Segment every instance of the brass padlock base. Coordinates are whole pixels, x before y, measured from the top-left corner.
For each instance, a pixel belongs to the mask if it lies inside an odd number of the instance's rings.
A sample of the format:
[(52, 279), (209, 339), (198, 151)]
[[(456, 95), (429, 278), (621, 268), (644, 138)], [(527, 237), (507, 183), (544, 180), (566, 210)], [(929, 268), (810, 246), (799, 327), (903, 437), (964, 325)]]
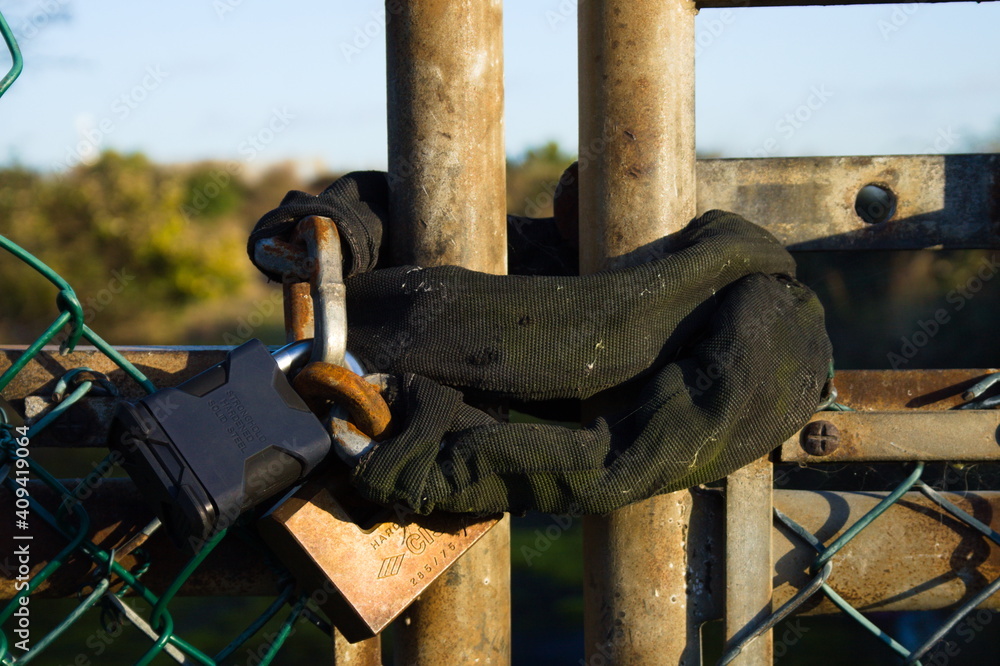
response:
[(500, 520), (500, 515), (486, 517), (441, 513), (425, 516), (374, 505), (359, 498), (341, 473), (328, 475), (308, 483), (263, 518), (258, 525), (261, 535), (292, 573), (306, 593), (322, 590), (327, 594), (315, 594), (322, 610), (349, 641), (355, 642), (377, 635), (460, 556)]

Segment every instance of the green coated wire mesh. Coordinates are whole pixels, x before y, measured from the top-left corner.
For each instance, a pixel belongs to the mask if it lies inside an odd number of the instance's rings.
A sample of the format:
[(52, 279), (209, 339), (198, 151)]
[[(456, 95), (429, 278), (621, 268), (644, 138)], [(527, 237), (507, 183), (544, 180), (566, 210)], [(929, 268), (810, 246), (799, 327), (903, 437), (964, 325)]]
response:
[[(84, 501), (76, 494), (78, 490), (94, 487), (115, 465), (110, 453), (72, 491), (42, 466), (33, 456), (30, 441), (59, 418), (97, 385), (88, 368), (77, 368), (65, 373), (54, 392), (66, 396), (30, 425), (19, 424), (17, 416), (0, 409), (0, 479), (14, 501), (14, 555), (30, 553), (32, 531), (41, 519), (65, 539), (65, 547), (32, 576), (27, 565), (11, 572), (18, 593), (0, 610), (0, 661), (4, 664), (25, 664), (35, 660), (90, 609), (99, 608), (116, 616), (130, 611), (120, 601), (126, 594), (134, 594), (149, 610), (148, 624), (135, 616), (129, 618), (133, 625), (144, 627), (152, 643), (135, 664), (146, 665), (162, 653), (181, 663), (219, 664), (244, 644), (289, 602), (293, 607), (259, 663), (270, 664), (305, 611), (307, 596), (293, 596), (291, 576), (276, 565), (280, 590), (273, 603), (220, 652), (211, 656), (176, 634), (168, 605), (186, 581), (225, 536), (225, 531), (216, 536), (182, 568), (181, 572), (159, 596), (140, 580), (150, 564), (146, 562), (128, 570), (117, 561), (115, 552), (101, 549), (89, 537), (92, 525)], [(155, 387), (140, 371), (85, 324), (80, 301), (69, 284), (31, 254), (1, 235), (0, 246), (48, 279), (57, 289), (58, 316), (0, 378), (0, 391), (64, 329), (70, 330), (61, 350), (71, 353), (79, 340), (86, 340), (114, 361), (132, 379), (150, 393)], [(28, 641), (20, 636), (30, 636), (24, 625), (26, 599), (68, 561), (85, 557), (95, 566), (93, 578), (81, 581), (79, 605), (41, 639)], [(55, 505), (41, 502), (30, 493), (29, 479), (41, 480), (59, 498)]]
[[(923, 462), (917, 462), (909, 476), (876, 505), (829, 545), (825, 545), (811, 533), (791, 518), (775, 508), (774, 517), (791, 532), (815, 549), (818, 554), (810, 569), (814, 578), (791, 599), (770, 615), (762, 619), (744, 638), (725, 653), (719, 662), (719, 666), (731, 663), (747, 645), (782, 622), (815, 595), (822, 592), (848, 616), (903, 658), (905, 664), (921, 665), (921, 659), (967, 616), (1000, 589), (999, 577), (966, 601), (935, 631), (923, 643), (911, 650), (884, 631), (861, 613), (842, 597), (826, 582), (833, 570), (835, 556), (863, 530), (871, 525), (894, 504), (900, 501), (911, 489), (915, 488), (950, 514), (973, 528), (1000, 546), (1000, 534), (941, 495), (921, 479), (925, 466)], [(847, 408), (834, 402), (828, 409), (839, 411)]]
[[(0, 481), (13, 499), (14, 526), (13, 569), (4, 573), (14, 580), (17, 593), (0, 611), (0, 664), (26, 664), (38, 659), (67, 630), (98, 606), (117, 623), (126, 620), (143, 629), (152, 643), (135, 664), (147, 665), (162, 653), (180, 663), (218, 664), (234, 653), (290, 602), (293, 607), (257, 663), (270, 664), (291, 633), (293, 625), (307, 612), (305, 596), (294, 596), (291, 575), (275, 564), (280, 590), (275, 599), (244, 631), (212, 657), (179, 636), (174, 629), (174, 621), (168, 606), (182, 586), (227, 533), (221, 532), (193, 557), (159, 596), (140, 581), (149, 566), (148, 561), (129, 569), (117, 562), (115, 552), (99, 548), (89, 537), (91, 521), (79, 492), (96, 484), (115, 466), (110, 454), (93, 467), (93, 471), (71, 490), (34, 458), (30, 440), (49, 427), (96, 386), (88, 368), (74, 368), (61, 377), (54, 393), (64, 395), (51, 409), (28, 426), (14, 413), (8, 413), (0, 402)], [(137, 368), (86, 325), (83, 307), (73, 288), (53, 270), (17, 244), (0, 235), (0, 246), (51, 282), (57, 290), (58, 317), (0, 377), (0, 392), (63, 331), (68, 333), (59, 350), (70, 354), (82, 339), (98, 348), (149, 394), (156, 388)], [(94, 577), (81, 581), (78, 606), (39, 640), (30, 640), (26, 610), (32, 594), (64, 564), (73, 559), (87, 558), (94, 566)], [(41, 519), (65, 540), (65, 546), (34, 573), (28, 565), (33, 526)], [(23, 62), (18, 45), (4, 17), (0, 14), (0, 31), (12, 57), (12, 67), (0, 81), (0, 96), (7, 90), (22, 71)], [(28, 479), (40, 479), (58, 498), (55, 506), (44, 504), (32, 495)], [(148, 622), (120, 600), (127, 594), (133, 594), (150, 608)], [(73, 378), (82, 379), (66, 394)], [(156, 520), (145, 531), (156, 530)]]
[[(149, 561), (128, 569), (117, 561), (115, 552), (102, 549), (89, 538), (91, 523), (85, 502), (75, 489), (92, 487), (114, 467), (110, 454), (71, 491), (33, 457), (30, 441), (98, 385), (87, 368), (75, 368), (61, 378), (55, 392), (64, 395), (49, 411), (29, 425), (20, 424), (17, 414), (7, 413), (0, 402), (0, 481), (13, 499), (15, 554), (31, 541), (30, 530), (35, 521), (43, 521), (65, 539), (64, 547), (31, 576), (27, 569), (9, 572), (18, 592), (0, 611), (0, 664), (29, 664), (90, 612), (127, 620), (150, 639), (149, 649), (134, 663), (145, 666), (162, 654), (179, 663), (222, 664), (289, 604), (291, 609), (257, 662), (263, 666), (272, 663), (299, 619), (309, 615), (306, 595), (296, 595), (290, 574), (274, 563), (279, 587), (273, 602), (222, 650), (211, 656), (177, 634), (169, 606), (180, 589), (227, 533), (220, 533), (193, 557), (160, 595), (142, 583)], [(924, 643), (911, 651), (876, 626), (827, 584), (838, 552), (913, 488), (999, 545), (1000, 535), (940, 495), (921, 479), (925, 464), (917, 462), (910, 476), (876, 506), (830, 545), (825, 545), (795, 521), (775, 509), (776, 519), (817, 551), (812, 580), (778, 610), (763, 620), (739, 643), (725, 654), (719, 664), (729, 664), (749, 642), (776, 626), (815, 594), (824, 593), (842, 610), (901, 656), (907, 664), (920, 664), (920, 659), (967, 615), (1000, 589), (999, 578), (962, 604)], [(0, 247), (52, 282), (57, 291), (58, 314), (50, 325), (0, 377), (0, 392), (61, 332), (68, 332), (60, 350), (69, 353), (84, 339), (105, 354), (148, 393), (156, 390), (150, 381), (124, 357), (85, 324), (82, 304), (70, 285), (41, 261), (8, 239), (0, 235)], [(20, 638), (22, 610), (31, 594), (71, 558), (86, 558), (93, 566), (94, 575), (80, 583), (79, 604), (45, 635), (29, 642)], [(0, 30), (12, 55), (13, 67), (0, 81), (0, 96), (8, 89), (22, 69), (21, 55), (7, 23), (0, 14)], [(42, 481), (59, 499), (55, 506), (38, 501), (29, 491), (29, 478)], [(148, 622), (121, 601), (129, 593), (148, 607)], [(846, 410), (832, 394), (827, 409)]]

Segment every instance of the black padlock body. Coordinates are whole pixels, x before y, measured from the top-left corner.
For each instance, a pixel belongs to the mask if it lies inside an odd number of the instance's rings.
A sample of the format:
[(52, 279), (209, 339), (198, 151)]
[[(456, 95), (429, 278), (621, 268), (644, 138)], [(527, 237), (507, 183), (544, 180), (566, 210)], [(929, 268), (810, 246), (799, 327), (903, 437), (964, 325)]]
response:
[(330, 436), (317, 417), (310, 412), (259, 339), (250, 341), (231, 351), (225, 360), (175, 388), (163, 389), (132, 404), (122, 403), (111, 427), (109, 447), (123, 455), (122, 466), (150, 502), (175, 542), (197, 553), (205, 541), (233, 523), (243, 513), (301, 480), (325, 458), (331, 447)]

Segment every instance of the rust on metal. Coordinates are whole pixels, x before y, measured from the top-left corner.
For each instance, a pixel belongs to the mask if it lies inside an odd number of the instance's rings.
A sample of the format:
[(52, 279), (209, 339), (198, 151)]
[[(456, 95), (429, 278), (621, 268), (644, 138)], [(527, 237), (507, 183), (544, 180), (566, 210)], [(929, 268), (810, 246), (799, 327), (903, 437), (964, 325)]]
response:
[(301, 239), (286, 240), (278, 237), (271, 237), (259, 240), (254, 249), (254, 257), (258, 264), (270, 271), (285, 276), (294, 277), (301, 281), (308, 281), (314, 268), (307, 255), (305, 244)]
[(820, 457), (828, 456), (838, 448), (840, 443), (840, 435), (838, 427), (827, 420), (814, 420), (806, 425), (800, 433), (800, 443), (803, 449), (808, 455)]
[[(965, 402), (961, 395), (982, 378), (998, 370), (991, 368), (979, 369), (915, 370), (843, 370), (837, 372), (834, 382), (839, 392), (839, 401), (859, 411), (884, 411), (914, 409), (946, 410)], [(72, 355), (60, 356), (57, 346), (45, 346), (37, 360), (32, 361), (3, 391), (3, 396), (9, 400), (20, 400), (29, 395), (50, 396), (57, 380), (70, 369), (85, 366), (106, 374), (126, 397), (140, 397), (145, 393), (108, 358), (92, 347), (80, 345)], [(117, 347), (131, 363), (136, 365), (158, 386), (176, 385), (224, 359), (231, 347), (211, 346), (137, 347)], [(24, 352), (25, 346), (0, 346), (0, 374)], [(300, 283), (302, 289), (308, 289), (307, 283)]]
[[(3, 389), (3, 396), (10, 401), (19, 401), (30, 395), (51, 395), (56, 382), (70, 369), (85, 366), (107, 375), (125, 398), (137, 398), (145, 395), (145, 391), (133, 381), (110, 359), (93, 347), (80, 345), (73, 353), (64, 356), (60, 354), (57, 346), (47, 346)], [(179, 346), (175, 347), (115, 347), (157, 386), (174, 386), (223, 360), (230, 347), (218, 346), (204, 347)], [(10, 367), (24, 352), (24, 346), (7, 346), (0, 349), (0, 374)]]
[(390, 205), (393, 221), (389, 241), (395, 263), (423, 266), (453, 264), (484, 272), (504, 273), (506, 265), (506, 221), (502, 9), (501, 0), (425, 0), (421, 2), (395, 3), (392, 17), (387, 17), (386, 36)]
[(297, 580), (308, 589), (326, 591), (326, 602), (319, 603), (345, 637), (354, 642), (375, 636), (494, 525), (500, 517), (485, 518), (439, 513), (421, 517), (398, 507), (394, 509), (367, 503), (356, 496), (342, 473), (334, 473), (308, 483), (261, 521), (258, 526), (268, 544), (296, 575)]
[[(254, 255), (258, 264), (271, 271), (282, 275), (287, 342), (309, 338), (314, 338), (313, 360), (343, 364), (346, 347), (346, 323), (345, 288), (343, 284), (342, 257), (339, 233), (333, 220), (326, 217), (311, 215), (298, 220), (288, 240), (275, 237), (263, 239), (256, 244)], [(297, 284), (304, 281), (307, 287)]]
[[(1000, 575), (1000, 547), (969, 526), (948, 514), (921, 493), (911, 492), (891, 507), (869, 527), (863, 530), (833, 558), (833, 572), (828, 582), (835, 591), (856, 607), (865, 612), (880, 611), (927, 610), (952, 607), (972, 596)], [(887, 493), (798, 491), (775, 489), (774, 505), (826, 543), (830, 543), (885, 497)], [(784, 528), (774, 527), (774, 607), (785, 602), (811, 578), (810, 568), (818, 553)], [(971, 493), (941, 493), (948, 499), (994, 529), (1000, 528), (1000, 492), (975, 492)], [(819, 593), (803, 608), (805, 613), (835, 613), (841, 611)], [(1000, 595), (994, 595), (983, 604), (985, 608), (1000, 609)]]
[(313, 310), (309, 283), (299, 281), (294, 278), (284, 278), (283, 283), (283, 297), (284, 317), (287, 343), (314, 338), (314, 331)]
[[(726, 592), (725, 611), (725, 632), (727, 647), (738, 643), (772, 611), (772, 566), (773, 464), (766, 456), (729, 475), (726, 480), (725, 514), (726, 536), (725, 559)], [(733, 662), (733, 666), (771, 666), (773, 662), (773, 632), (767, 632), (745, 647)]]
[(376, 387), (346, 368), (329, 363), (313, 362), (302, 369), (293, 380), (293, 386), (317, 414), (325, 414), (329, 409), (329, 402), (342, 406), (348, 410), (356, 427), (368, 437), (377, 438), (383, 434), (389, 425), (391, 414), (388, 406)]
[(305, 243), (294, 243), (274, 237), (260, 240), (255, 247), (255, 259), (262, 267), (282, 275), (284, 318), (287, 343), (314, 337), (314, 327), (312, 301), (308, 281), (310, 272), (307, 263)]
[(694, 74), (694, 3), (681, 0), (672, 2), (619, 0), (607, 2), (580, 3), (579, 12), (579, 78), (580, 132), (579, 191), (581, 271), (590, 272), (621, 264), (643, 261), (642, 248), (685, 226), (695, 213)]
[[(303, 218), (296, 224), (293, 234), (295, 245), (302, 254), (303, 269), (300, 275), (306, 282), (317, 278), (324, 268), (315, 256), (311, 256), (310, 246), (318, 247), (335, 243), (339, 245), (339, 233), (332, 219), (323, 216), (311, 215)], [(334, 267), (334, 270), (342, 270), (342, 264)]]
[[(938, 155), (701, 160), (698, 165), (698, 212), (716, 208), (734, 211), (766, 228), (791, 250), (910, 249), (939, 248), (1000, 248), (1000, 220), (994, 200), (995, 184), (1000, 177), (1000, 155)], [(896, 200), (896, 214), (887, 222), (869, 225), (855, 211), (855, 200), (862, 187), (874, 183), (891, 191)]]
[(948, 369), (944, 370), (854, 370), (838, 371), (834, 380), (839, 393), (838, 401), (858, 411), (889, 411), (915, 409), (944, 410), (953, 408), (964, 402), (963, 394), (980, 380), (997, 371), (994, 369)]
[[(947, 411), (914, 410), (887, 412), (821, 412), (813, 417), (813, 422), (827, 421), (839, 429), (839, 447), (821, 456), (808, 453), (802, 446), (803, 432), (798, 433), (782, 444), (780, 456), (782, 462), (906, 461), (993, 461), (1000, 460), (1000, 442), (997, 437), (1000, 426), (1000, 410), (969, 410)], [(807, 424), (804, 431), (815, 427)]]
[[(611, 0), (581, 3), (578, 9), (579, 131), (579, 233), (581, 274), (643, 261), (650, 244), (686, 225), (695, 216), (694, 60), (696, 7), (687, 0)], [(693, 566), (691, 548), (703, 535), (692, 530), (694, 499), (688, 490), (632, 504), (605, 517), (584, 518), (584, 634), (587, 659), (593, 662), (628, 664), (697, 664), (700, 659), (698, 600), (702, 593), (686, 574)]]

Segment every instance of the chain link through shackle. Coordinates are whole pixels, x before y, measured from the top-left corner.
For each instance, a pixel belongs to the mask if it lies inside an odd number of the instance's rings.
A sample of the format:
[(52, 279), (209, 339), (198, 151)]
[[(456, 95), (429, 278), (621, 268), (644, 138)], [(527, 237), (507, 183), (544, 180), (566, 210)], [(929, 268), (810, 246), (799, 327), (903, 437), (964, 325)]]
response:
[[(269, 270), (282, 275), (285, 304), (286, 336), (291, 340), (300, 340), (312, 336), (309, 364), (294, 377), (293, 385), (316, 413), (323, 414), (328, 402), (332, 405), (326, 422), (339, 456), (352, 466), (387, 429), (390, 417), (389, 409), (380, 392), (386, 385), (387, 379), (378, 375), (363, 380), (364, 369), (347, 351), (346, 289), (343, 282), (342, 256), (339, 233), (332, 219), (319, 216), (309, 216), (297, 222), (291, 242), (273, 238), (262, 239), (255, 245), (255, 260)], [(308, 284), (309, 298), (304, 294)]]

